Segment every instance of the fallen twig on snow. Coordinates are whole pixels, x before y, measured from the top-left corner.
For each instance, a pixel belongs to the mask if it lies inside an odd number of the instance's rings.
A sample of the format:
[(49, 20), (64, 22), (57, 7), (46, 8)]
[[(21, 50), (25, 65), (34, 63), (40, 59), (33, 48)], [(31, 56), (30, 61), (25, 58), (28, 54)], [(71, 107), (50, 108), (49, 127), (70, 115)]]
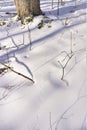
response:
[(1, 62), (0, 63), (1, 64), (9, 69), (13, 72), (29, 80), (34, 83), (34, 80), (23, 74), (14, 70), (14, 69), (5, 64)]

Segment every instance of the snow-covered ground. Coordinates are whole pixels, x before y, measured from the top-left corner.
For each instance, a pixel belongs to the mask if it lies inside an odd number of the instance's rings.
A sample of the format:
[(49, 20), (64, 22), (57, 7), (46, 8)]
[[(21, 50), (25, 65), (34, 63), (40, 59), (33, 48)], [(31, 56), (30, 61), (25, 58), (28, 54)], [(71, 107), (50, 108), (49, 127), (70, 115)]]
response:
[[(21, 25), (21, 22), (17, 20), (16, 11), (13, 0), (0, 0), (0, 22), (3, 26), (0, 25), (0, 130), (87, 130), (87, 0), (64, 0), (63, 5), (59, 5), (60, 8), (58, 13), (57, 4), (58, 6), (57, 0), (53, 1), (53, 10), (51, 0), (41, 0), (41, 8), (45, 15), (46, 16), (39, 16), (34, 18), (33, 22), (25, 25)], [(43, 20), (45, 25), (40, 29), (38, 29), (38, 24)], [(34, 83), (28, 79), (28, 78), (33, 79)]]

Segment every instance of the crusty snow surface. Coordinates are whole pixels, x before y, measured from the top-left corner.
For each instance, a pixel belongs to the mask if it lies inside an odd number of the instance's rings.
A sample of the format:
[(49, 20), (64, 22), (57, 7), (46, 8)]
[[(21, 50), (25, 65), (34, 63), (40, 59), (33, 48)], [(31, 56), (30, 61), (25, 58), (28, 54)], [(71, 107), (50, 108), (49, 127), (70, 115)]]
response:
[[(21, 25), (21, 22), (17, 19), (15, 6), (13, 0), (0, 0), (0, 22), (5, 22), (5, 25), (0, 26), (0, 130), (87, 130), (87, 0), (64, 0), (62, 5), (59, 5), (59, 13), (58, 10), (58, 5), (57, 0), (53, 0), (53, 9), (51, 0), (41, 0), (41, 8), (45, 15), (45, 16), (40, 15), (34, 18), (33, 22), (28, 23), (30, 24)], [(4, 65), (8, 66), (14, 70), (32, 79), (33, 79), (34, 83), (26, 78), (13, 72), (9, 69), (1, 72), (2, 68), (6, 68)], [(43, 27), (39, 30), (38, 25), (43, 19)]]

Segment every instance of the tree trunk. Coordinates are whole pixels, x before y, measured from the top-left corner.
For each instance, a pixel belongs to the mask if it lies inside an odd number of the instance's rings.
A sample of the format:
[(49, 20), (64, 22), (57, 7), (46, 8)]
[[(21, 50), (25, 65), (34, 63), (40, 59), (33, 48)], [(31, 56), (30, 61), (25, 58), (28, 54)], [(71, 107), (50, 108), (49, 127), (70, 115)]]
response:
[(36, 15), (41, 14), (40, 5), (40, 0), (32, 0), (32, 6), (33, 6), (32, 10), (34, 15)]
[(17, 13), (23, 23), (25, 17), (27, 17), (31, 15), (31, 14), (34, 15), (40, 15), (41, 14), (40, 5), (40, 0), (14, 0), (16, 7)]
[(60, 4), (62, 5), (63, 0), (59, 0)]

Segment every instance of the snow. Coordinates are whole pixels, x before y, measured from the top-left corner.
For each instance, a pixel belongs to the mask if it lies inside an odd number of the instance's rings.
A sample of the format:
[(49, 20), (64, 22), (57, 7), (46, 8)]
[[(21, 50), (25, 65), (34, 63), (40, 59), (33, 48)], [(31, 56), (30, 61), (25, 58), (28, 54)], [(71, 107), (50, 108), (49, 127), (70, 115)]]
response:
[[(75, 0), (77, 1), (69, 0), (64, 0), (63, 5), (58, 5), (60, 6), (59, 13), (59, 17), (57, 11), (57, 0), (54, 0), (53, 10), (51, 1), (41, 0), (41, 7), (46, 16), (38, 16), (34, 18), (33, 22), (22, 26), (16, 15), (16, 11), (13, 0), (0, 0), (0, 22), (5, 22), (6, 25), (0, 26), (0, 130), (87, 130), (87, 68), (87, 8), (87, 0)], [(38, 29), (38, 24), (43, 20), (45, 25), (40, 29)], [(3, 63), (11, 68), (1, 72), (2, 68), (4, 68)], [(15, 71), (22, 74), (22, 76), (15, 73), (10, 69), (16, 70)], [(23, 77), (23, 75), (28, 77), (34, 81), (34, 83), (28, 79)], [(64, 68), (64, 74), (62, 73)]]

